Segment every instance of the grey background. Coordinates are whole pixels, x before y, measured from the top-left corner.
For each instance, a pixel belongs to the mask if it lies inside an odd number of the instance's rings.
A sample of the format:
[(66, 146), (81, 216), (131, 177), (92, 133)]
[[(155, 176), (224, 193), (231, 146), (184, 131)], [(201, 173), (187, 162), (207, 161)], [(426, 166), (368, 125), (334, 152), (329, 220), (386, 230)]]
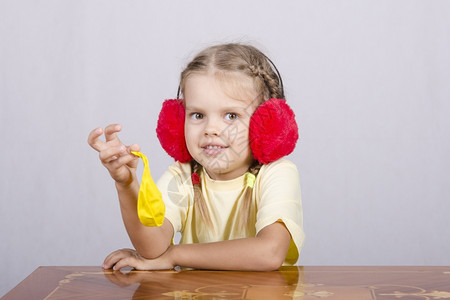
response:
[(1, 268), (0, 295), (4, 294), (40, 265), (100, 265), (110, 251), (131, 246), (121, 220), (113, 182), (86, 141), (90, 129), (116, 122), (123, 125), (122, 140), (127, 144), (138, 143), (149, 157), (152, 173), (157, 179), (172, 161), (160, 147), (155, 134), (156, 120), (162, 100), (175, 97), (180, 70), (198, 50), (215, 43), (243, 41), (259, 47), (275, 62), (283, 76), (288, 101), (296, 113), (301, 139), (291, 158), (299, 166), (304, 207), (304, 225), (307, 237), (300, 261), (301, 265), (450, 265), (449, 172), (450, 1), (206, 1), (31, 1), (3, 0), (0, 4), (0, 262)]

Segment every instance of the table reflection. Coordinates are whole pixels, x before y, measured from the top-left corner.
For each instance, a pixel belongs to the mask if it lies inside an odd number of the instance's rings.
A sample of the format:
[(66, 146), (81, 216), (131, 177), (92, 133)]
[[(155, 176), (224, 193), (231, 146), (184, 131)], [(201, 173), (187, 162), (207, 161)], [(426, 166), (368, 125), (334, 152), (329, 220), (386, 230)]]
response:
[(137, 285), (132, 299), (141, 299), (145, 298), (154, 299), (271, 299), (302, 299), (304, 294), (302, 290), (304, 286), (303, 267), (294, 267), (284, 268), (284, 267), (277, 271), (266, 272), (217, 271), (197, 270), (161, 271), (152, 272), (131, 270), (123, 272), (119, 271), (109, 271), (105, 270), (104, 275), (109, 281), (120, 287), (128, 287), (132, 285)]

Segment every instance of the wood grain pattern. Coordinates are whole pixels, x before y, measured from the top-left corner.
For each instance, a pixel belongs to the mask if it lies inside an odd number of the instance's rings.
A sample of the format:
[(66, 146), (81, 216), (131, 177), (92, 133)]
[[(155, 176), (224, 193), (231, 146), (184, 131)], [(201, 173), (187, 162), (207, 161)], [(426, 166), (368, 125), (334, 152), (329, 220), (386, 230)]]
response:
[(359, 299), (381, 300), (396, 299), (450, 299), (450, 267), (312, 267), (285, 267), (273, 272), (248, 272), (196, 270), (142, 271), (129, 270), (124, 272), (108, 270), (104, 270), (99, 267), (40, 267), (1, 299), (9, 299), (323, 299), (338, 300)]

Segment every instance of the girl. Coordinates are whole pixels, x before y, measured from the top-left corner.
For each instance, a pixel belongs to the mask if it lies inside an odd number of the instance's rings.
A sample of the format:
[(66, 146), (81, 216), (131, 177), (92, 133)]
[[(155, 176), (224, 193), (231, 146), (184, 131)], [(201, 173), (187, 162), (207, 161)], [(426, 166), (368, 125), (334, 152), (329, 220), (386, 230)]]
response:
[[(88, 142), (98, 152), (101, 161), (115, 181), (123, 220), (129, 236), (136, 250), (122, 249), (114, 252), (105, 258), (103, 267), (117, 270), (127, 265), (140, 270), (170, 269), (177, 266), (207, 269), (238, 270), (274, 270), (283, 265), (291, 265), (296, 263), (303, 245), (302, 210), (298, 172), (294, 164), (282, 157), (292, 151), (298, 136), (294, 117), (290, 109), (272, 108), (275, 113), (282, 112), (281, 118), (274, 118), (264, 109), (269, 100), (284, 106), (282, 80), (272, 68), (271, 61), (257, 49), (249, 45), (226, 44), (210, 47), (199, 53), (181, 74), (179, 91), (183, 96), (183, 100), (179, 100), (185, 113), (185, 120), (173, 118), (168, 121), (164, 115), (173, 113), (173, 108), (167, 107), (161, 112), (157, 131), (163, 147), (177, 160), (160, 179), (157, 184), (166, 206), (165, 219), (161, 227), (147, 227), (140, 222), (137, 213), (137, 204), (139, 185), (136, 175), (138, 158), (130, 153), (141, 148), (135, 144), (126, 147), (116, 135), (121, 129), (121, 125), (109, 125), (104, 129), (98, 128), (90, 133)], [(182, 146), (177, 148), (177, 141), (167, 140), (165, 136), (173, 131), (173, 121), (181, 125)], [(264, 135), (283, 122), (280, 133), (288, 132), (288, 136), (273, 135), (273, 139)], [(178, 245), (171, 243), (175, 232), (181, 232), (181, 239)], [(104, 133), (106, 141), (98, 139)]]

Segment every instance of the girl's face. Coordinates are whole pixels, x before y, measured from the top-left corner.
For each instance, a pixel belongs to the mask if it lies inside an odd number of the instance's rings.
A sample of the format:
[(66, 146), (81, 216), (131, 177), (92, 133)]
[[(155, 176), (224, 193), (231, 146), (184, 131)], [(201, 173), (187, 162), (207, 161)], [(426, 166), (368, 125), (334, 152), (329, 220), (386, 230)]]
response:
[[(206, 74), (192, 74), (186, 79), (184, 87), (184, 97), (186, 109), (185, 130), (185, 135), (187, 147), (192, 157), (204, 167), (210, 177), (215, 180), (230, 180), (244, 174), (253, 162), (253, 158), (249, 144), (249, 126), (250, 118), (257, 106), (256, 93), (249, 93), (247, 99), (243, 100), (232, 98), (224, 91), (223, 86), (215, 76)], [(246, 77), (241, 80), (248, 80)]]

